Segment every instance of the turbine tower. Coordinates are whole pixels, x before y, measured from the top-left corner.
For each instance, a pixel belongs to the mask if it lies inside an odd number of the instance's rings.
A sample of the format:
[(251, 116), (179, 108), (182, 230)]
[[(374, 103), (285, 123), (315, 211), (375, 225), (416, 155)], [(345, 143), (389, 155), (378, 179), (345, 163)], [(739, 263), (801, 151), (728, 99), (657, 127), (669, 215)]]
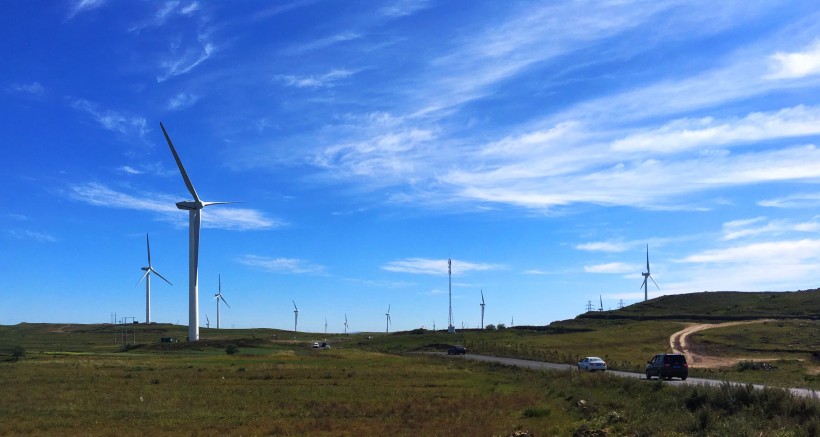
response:
[(325, 319), (325, 334), (327, 334), (327, 329), (328, 323), (326, 317)]
[(294, 306), (294, 333), (298, 332), (297, 331), (298, 321), (298, 309), (295, 303), (295, 301), (292, 301)]
[(448, 259), (448, 285), (449, 307), (448, 329), (448, 333), (455, 333), (455, 327), (453, 323), (452, 302), (451, 271), (452, 264), (451, 259)]
[(148, 234), (146, 234), (147, 251), (148, 261), (148, 266), (140, 268), (145, 272), (144, 274), (135, 286), (139, 286), (140, 281), (141, 283), (144, 278), (146, 282), (146, 323), (151, 323), (150, 298), (150, 274), (154, 273), (171, 285), (171, 283), (152, 267), (151, 261), (150, 248), (150, 244)]
[(348, 322), (347, 315), (345, 314), (344, 331), (345, 335), (347, 334), (348, 326)]
[(481, 309), (481, 324), (480, 329), (484, 329), (484, 321), (485, 307), (485, 303), (483, 294), (483, 290), (481, 290), (481, 305), (480, 303)]
[(600, 304), (599, 308), (599, 312), (600, 312), (604, 311), (602, 301), (602, 297), (603, 296), (599, 295)]
[(209, 328), (210, 326), (209, 318), (208, 317), (206, 313), (206, 328)]
[(386, 316), (386, 333), (389, 333), (389, 327), (391, 323), (390, 310), (390, 305), (389, 305), (387, 313), (385, 314)]
[(217, 329), (220, 329), (220, 318), (219, 301), (221, 300), (230, 308), (229, 304), (227, 302), (224, 298), (221, 292), (221, 273), (219, 276), (219, 284), (218, 293), (216, 293), (214, 299), (211, 300), (216, 300), (217, 306)]
[(188, 176), (168, 134), (161, 122), (161, 128), (174, 157), (186, 186), (194, 200), (177, 202), (176, 206), (180, 209), (189, 211), (189, 322), (188, 341), (199, 341), (198, 287), (198, 263), (201, 217), (201, 211), (204, 207), (217, 204), (225, 204), (234, 202), (206, 202), (201, 200)]
[(658, 289), (659, 291), (659, 286), (651, 276), (650, 270), (648, 245), (647, 243), (646, 254), (646, 272), (642, 274), (644, 278), (643, 283), (641, 287), (644, 288), (645, 294), (645, 301), (648, 300), (648, 279), (651, 279)]

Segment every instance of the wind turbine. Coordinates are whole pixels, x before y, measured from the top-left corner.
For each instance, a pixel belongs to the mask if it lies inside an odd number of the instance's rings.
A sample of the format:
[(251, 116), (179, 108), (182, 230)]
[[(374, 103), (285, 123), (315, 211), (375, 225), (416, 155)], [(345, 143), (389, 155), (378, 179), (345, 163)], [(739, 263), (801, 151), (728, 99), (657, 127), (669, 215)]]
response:
[(455, 327), (453, 324), (452, 301), (452, 284), (451, 279), (452, 261), (448, 257), (448, 285), (449, 307), (448, 329), (448, 333), (455, 334)]
[(206, 328), (209, 328), (210, 326), (209, 319), (206, 313)]
[(345, 315), (344, 332), (346, 334), (347, 334), (348, 326), (348, 321), (346, 313)]
[(201, 219), (201, 211), (204, 207), (217, 204), (225, 204), (234, 202), (206, 202), (201, 200), (188, 176), (168, 134), (161, 122), (161, 128), (177, 164), (186, 187), (193, 197), (193, 201), (183, 201), (175, 203), (178, 208), (189, 212), (189, 322), (188, 341), (199, 341), (198, 287), (198, 262)]
[(150, 248), (150, 244), (148, 234), (146, 234), (147, 251), (148, 261), (148, 266), (140, 268), (145, 272), (144, 274), (135, 286), (136, 287), (144, 278), (146, 282), (146, 323), (151, 323), (150, 310), (150, 274), (154, 273), (171, 285), (171, 283), (152, 267), (151, 261)]
[(481, 305), (480, 303), (481, 309), (481, 329), (484, 329), (484, 319), (485, 307), (485, 303), (483, 294), (483, 290), (481, 290)]
[(603, 296), (599, 295), (600, 304), (599, 308), (599, 312), (600, 312), (604, 311), (602, 301), (602, 297)]
[(292, 301), (294, 306), (294, 333), (297, 332), (298, 320), (298, 309), (295, 303), (295, 301)]
[(645, 294), (645, 301), (648, 300), (648, 279), (651, 279), (658, 289), (659, 291), (659, 286), (651, 276), (650, 270), (649, 257), (648, 245), (647, 243), (646, 254), (647, 252), (646, 261), (646, 272), (642, 273), (642, 275), (644, 278), (643, 283), (641, 287), (644, 288)]
[[(217, 306), (217, 329), (221, 328), (220, 327), (220, 320), (219, 301), (221, 300), (230, 308), (229, 304), (227, 302), (224, 298), (221, 292), (221, 273), (219, 276), (219, 284), (218, 293), (216, 293), (214, 299), (211, 300), (216, 300)], [(206, 317), (207, 319), (207, 314)]]
[(386, 333), (389, 333), (389, 327), (391, 323), (390, 310), (390, 305), (389, 305), (387, 313), (385, 314), (386, 316)]
[(326, 317), (325, 319), (325, 334), (327, 334), (327, 329), (328, 323)]

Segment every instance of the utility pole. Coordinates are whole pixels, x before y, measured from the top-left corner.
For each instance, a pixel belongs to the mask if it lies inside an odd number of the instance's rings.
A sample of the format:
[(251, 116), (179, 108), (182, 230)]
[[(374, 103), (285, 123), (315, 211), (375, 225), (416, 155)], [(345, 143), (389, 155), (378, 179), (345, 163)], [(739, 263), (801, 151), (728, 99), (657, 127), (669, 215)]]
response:
[(592, 311), (592, 305), (591, 300), (589, 300), (586, 306), (586, 311), (588, 312)]

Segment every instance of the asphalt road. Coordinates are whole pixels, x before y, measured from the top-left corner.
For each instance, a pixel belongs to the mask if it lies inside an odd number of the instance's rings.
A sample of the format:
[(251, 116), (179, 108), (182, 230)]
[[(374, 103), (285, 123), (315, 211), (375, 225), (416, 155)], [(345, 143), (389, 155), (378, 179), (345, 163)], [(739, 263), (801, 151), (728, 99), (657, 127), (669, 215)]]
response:
[[(550, 363), (537, 361), (469, 354), (463, 355), (448, 355), (440, 353), (452, 359), (463, 359), (486, 362), (498, 363), (513, 366), (538, 370), (550, 370), (577, 371), (577, 367), (574, 365)], [(674, 385), (690, 385), (695, 384), (713, 386), (718, 386), (728, 381), (715, 380), (689, 377), (685, 382), (678, 379), (668, 380), (664, 380), (663, 383)], [(820, 398), (820, 391), (801, 388), (789, 388), (788, 390), (793, 394), (799, 396)], [(620, 377), (641, 379), (646, 380), (645, 375), (641, 373), (636, 373), (610, 370), (605, 373)], [(766, 386), (757, 384), (752, 384), (756, 388), (761, 389)], [(731, 384), (746, 385), (745, 383), (731, 382)]]

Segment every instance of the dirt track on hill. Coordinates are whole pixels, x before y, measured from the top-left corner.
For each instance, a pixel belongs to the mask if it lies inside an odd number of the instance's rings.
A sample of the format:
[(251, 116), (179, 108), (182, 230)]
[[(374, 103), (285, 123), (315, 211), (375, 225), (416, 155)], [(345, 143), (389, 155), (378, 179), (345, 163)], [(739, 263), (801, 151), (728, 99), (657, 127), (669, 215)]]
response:
[(689, 335), (703, 330), (744, 324), (759, 323), (771, 321), (768, 319), (757, 320), (729, 322), (714, 324), (692, 324), (682, 330), (671, 335), (669, 340), (671, 349), (676, 353), (681, 353), (685, 355), (690, 367), (699, 368), (712, 368), (729, 366), (734, 365), (741, 361), (750, 359), (747, 357), (719, 357), (704, 355), (696, 351), (689, 340)]

